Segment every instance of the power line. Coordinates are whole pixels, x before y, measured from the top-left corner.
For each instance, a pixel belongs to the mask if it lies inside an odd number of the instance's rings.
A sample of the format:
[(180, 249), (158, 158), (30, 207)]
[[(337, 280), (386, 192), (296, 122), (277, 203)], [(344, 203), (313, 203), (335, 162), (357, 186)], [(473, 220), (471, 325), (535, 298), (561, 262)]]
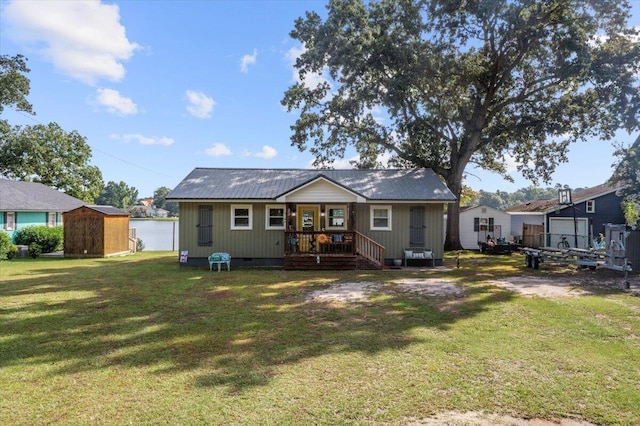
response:
[[(91, 149), (104, 155), (124, 163), (138, 168), (142, 170), (167, 177), (172, 178), (178, 178), (175, 176), (169, 175), (158, 171), (147, 168), (138, 164), (113, 155), (95, 147), (91, 146)], [(33, 115), (28, 115), (21, 111), (13, 111), (24, 117), (28, 118), (38, 124), (45, 126), (45, 124), (38, 120), (33, 117)]]

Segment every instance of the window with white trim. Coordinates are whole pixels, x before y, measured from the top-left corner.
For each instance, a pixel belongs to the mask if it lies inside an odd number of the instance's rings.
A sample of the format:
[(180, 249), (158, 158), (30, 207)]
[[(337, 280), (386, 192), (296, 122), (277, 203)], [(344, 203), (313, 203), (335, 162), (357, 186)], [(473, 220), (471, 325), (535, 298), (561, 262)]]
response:
[(285, 205), (266, 205), (266, 218), (265, 229), (270, 230), (281, 230), (285, 229)]
[(15, 216), (15, 212), (5, 212), (4, 223), (4, 229), (7, 230), (15, 230)]
[(57, 213), (55, 212), (48, 212), (47, 215), (47, 226), (50, 227), (56, 227), (57, 225)]
[(252, 230), (252, 205), (231, 205), (231, 230)]
[(586, 213), (595, 213), (595, 200), (589, 200), (587, 201), (586, 202)]
[(347, 207), (344, 205), (326, 205), (326, 229), (347, 229)]
[(391, 230), (392, 216), (392, 210), (391, 206), (370, 206), (370, 230)]
[(493, 232), (494, 230), (494, 218), (474, 218), (474, 232), (485, 231)]

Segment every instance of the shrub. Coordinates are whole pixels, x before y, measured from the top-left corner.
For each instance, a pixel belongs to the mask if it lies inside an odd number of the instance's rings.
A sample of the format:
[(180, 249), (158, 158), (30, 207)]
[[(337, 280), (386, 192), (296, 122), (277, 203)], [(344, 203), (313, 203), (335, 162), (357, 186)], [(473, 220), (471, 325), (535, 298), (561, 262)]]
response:
[(28, 248), (28, 255), (35, 259), (36, 258), (42, 254), (42, 247), (38, 244), (34, 242), (30, 244)]
[(35, 226), (28, 226), (17, 231), (15, 235), (15, 243), (30, 246), (33, 242), (39, 245), (43, 253), (50, 253), (62, 249), (63, 237), (63, 230), (62, 226), (50, 227), (43, 225), (39, 225)]
[(12, 244), (11, 237), (4, 231), (0, 231), (0, 259), (4, 259), (7, 255)]
[(8, 251), (6, 255), (9, 260), (13, 259), (19, 252), (18, 246), (11, 244)]
[(137, 237), (136, 251), (143, 251), (145, 247), (145, 246), (142, 239), (138, 238)]

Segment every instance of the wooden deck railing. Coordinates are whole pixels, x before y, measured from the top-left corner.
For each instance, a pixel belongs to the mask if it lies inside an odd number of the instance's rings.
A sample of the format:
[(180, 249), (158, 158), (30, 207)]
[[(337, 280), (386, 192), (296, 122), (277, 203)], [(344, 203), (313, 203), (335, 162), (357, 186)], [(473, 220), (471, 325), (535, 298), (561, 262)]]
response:
[(364, 235), (358, 232), (355, 232), (355, 240), (356, 252), (362, 256), (368, 259), (377, 263), (381, 266), (384, 265), (384, 255), (385, 247), (381, 245), (375, 241)]
[(307, 254), (346, 255), (359, 255), (379, 265), (384, 265), (384, 247), (366, 236), (356, 231), (287, 231), (285, 234), (285, 255)]
[(287, 231), (285, 234), (285, 255), (312, 253), (316, 254), (356, 254), (356, 249), (354, 245), (354, 232), (349, 231), (339, 232), (315, 231)]
[(129, 228), (129, 251), (132, 253), (136, 253), (137, 249), (137, 232), (136, 228)]

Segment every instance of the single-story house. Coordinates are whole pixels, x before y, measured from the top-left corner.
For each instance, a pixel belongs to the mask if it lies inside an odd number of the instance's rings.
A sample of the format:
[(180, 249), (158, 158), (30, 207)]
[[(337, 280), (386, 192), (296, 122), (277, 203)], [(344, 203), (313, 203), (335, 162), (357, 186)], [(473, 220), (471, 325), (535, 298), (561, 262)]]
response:
[(128, 210), (129, 214), (133, 217), (139, 218), (143, 217), (166, 218), (168, 217), (169, 211), (161, 208), (158, 208), (153, 205), (148, 205), (140, 204), (132, 207)]
[(556, 247), (565, 238), (572, 248), (577, 238), (578, 248), (588, 248), (597, 235), (605, 232), (605, 224), (625, 224), (625, 218), (621, 207), (622, 197), (615, 194), (619, 188), (607, 183), (576, 192), (572, 194), (571, 204), (560, 204), (560, 199), (539, 200), (521, 204), (507, 209), (508, 213), (512, 215), (512, 229), (514, 233), (519, 229), (523, 229), (523, 244), (526, 245), (527, 226), (536, 225), (539, 235), (537, 239), (540, 246)]
[(433, 252), (433, 264), (442, 264), (444, 235), (443, 216), (445, 204), (455, 201), (455, 197), (431, 169), (371, 170), (247, 169), (195, 168), (166, 198), (179, 204), (179, 248), (183, 264), (207, 265), (207, 257), (214, 252), (230, 253), (233, 266), (279, 265), (289, 269), (332, 269), (381, 268), (403, 258), (406, 248), (414, 247), (429, 249)]
[(511, 216), (506, 212), (484, 205), (479, 205), (475, 206), (461, 207), (459, 224), (460, 230), (460, 241), (463, 248), (467, 250), (478, 250), (480, 241), (486, 241), (488, 237), (495, 240), (500, 239), (511, 240)]
[(84, 201), (75, 198), (55, 189), (40, 183), (0, 179), (0, 228), (9, 234), (12, 240), (16, 231), (27, 226), (38, 225), (44, 225), (52, 227), (62, 224), (62, 213), (83, 205)]

